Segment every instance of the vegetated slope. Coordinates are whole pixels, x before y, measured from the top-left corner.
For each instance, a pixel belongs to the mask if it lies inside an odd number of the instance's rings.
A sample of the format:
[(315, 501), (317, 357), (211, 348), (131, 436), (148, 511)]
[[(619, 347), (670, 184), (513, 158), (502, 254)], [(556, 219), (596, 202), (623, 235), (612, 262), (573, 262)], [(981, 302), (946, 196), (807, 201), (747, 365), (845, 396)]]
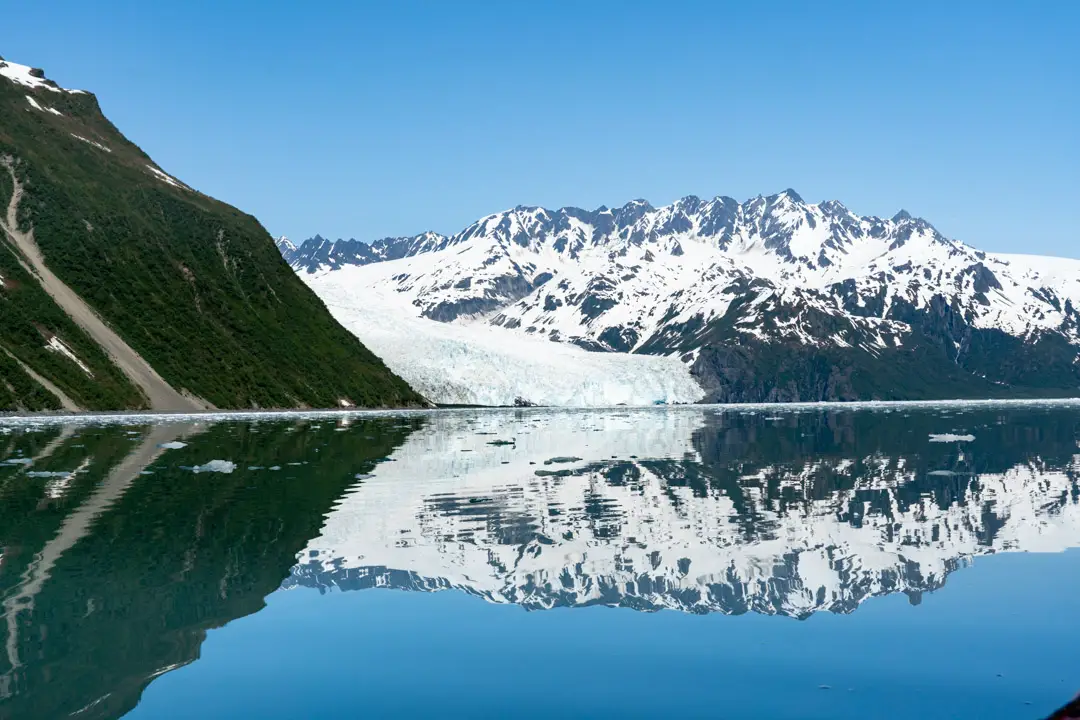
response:
[(790, 190), (740, 203), (724, 196), (707, 201), (691, 196), (657, 209), (641, 199), (613, 209), (519, 207), (482, 218), (452, 237), (428, 233), (413, 237), (331, 243), (318, 236), (296, 247), (279, 240), (279, 247), (296, 270), (323, 296), (341, 298), (347, 288), (357, 308), (372, 298), (394, 296), (412, 316), (452, 326), (480, 323), (510, 331), (506, 342), (525, 336), (572, 344), (595, 352), (658, 355), (680, 359), (704, 388), (706, 402), (1062, 396), (1076, 394), (1080, 385), (1080, 261), (990, 254), (945, 237), (926, 221), (902, 211), (889, 219), (857, 215), (835, 200), (811, 205)]
[[(62, 89), (24, 66), (3, 62), (0, 77), (0, 157), (6, 158), (24, 192), (17, 213), (18, 228), (31, 232), (47, 266), (176, 391), (221, 408), (363, 405), (396, 406), (422, 403), (422, 399), (330, 316), (321, 302), (283, 263), (269, 235), (253, 217), (200, 193), (169, 176), (104, 117), (93, 94)], [(40, 286), (8, 236), (1, 251), (0, 343), (7, 352), (0, 352), (0, 409), (58, 408), (61, 402), (21, 368), (30, 367), (85, 409), (146, 408), (148, 399), (65, 314)], [(0, 199), (5, 208), (14, 191), (13, 179), (0, 172)], [(54, 335), (70, 353), (55, 349)]]

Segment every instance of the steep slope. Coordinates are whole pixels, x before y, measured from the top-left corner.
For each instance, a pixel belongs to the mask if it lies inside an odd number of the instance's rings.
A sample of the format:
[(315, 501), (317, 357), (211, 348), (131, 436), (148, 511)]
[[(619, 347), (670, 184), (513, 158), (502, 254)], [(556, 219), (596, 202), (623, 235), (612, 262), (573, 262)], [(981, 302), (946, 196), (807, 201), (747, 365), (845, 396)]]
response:
[(93, 94), (62, 89), (35, 69), (0, 61), (0, 156), (7, 167), (0, 175), (0, 200), (13, 210), (0, 250), (0, 348), (0, 409), (59, 409), (62, 400), (27, 373), (26, 367), (55, 386), (81, 409), (150, 408), (169, 410), (203, 407), (272, 407), (417, 404), (424, 401), (333, 319), (319, 300), (287, 269), (271, 238), (254, 218), (200, 193), (165, 173), (103, 116)]
[[(346, 289), (357, 307), (378, 296), (396, 297), (411, 316), (457, 325), (485, 324), (513, 331), (506, 338), (528, 335), (606, 353), (632, 353), (678, 358), (692, 371), (710, 401), (829, 400), (1067, 395), (1080, 390), (1080, 261), (990, 255), (941, 235), (931, 224), (902, 211), (890, 219), (857, 216), (837, 201), (810, 204), (791, 190), (741, 203), (725, 196), (706, 201), (692, 196), (658, 209), (639, 199), (616, 209), (579, 210), (520, 207), (485, 217), (452, 237), (432, 235), (381, 240), (369, 246), (353, 241), (330, 243), (318, 237), (287, 253), (288, 260), (317, 292), (340, 303)], [(364, 340), (365, 326), (351, 327)]]

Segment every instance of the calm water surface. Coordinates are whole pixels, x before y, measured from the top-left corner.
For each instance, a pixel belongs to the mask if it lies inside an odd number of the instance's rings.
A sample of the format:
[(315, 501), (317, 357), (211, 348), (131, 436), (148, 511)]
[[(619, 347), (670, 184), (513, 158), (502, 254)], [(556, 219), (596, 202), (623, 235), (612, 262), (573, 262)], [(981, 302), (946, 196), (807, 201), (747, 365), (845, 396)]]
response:
[(1080, 688), (1080, 408), (1048, 405), (861, 409), (442, 412), (391, 417), (340, 416), (183, 423), (0, 424), (0, 634), (0, 718), (418, 717), (1035, 718), (1048, 716)]

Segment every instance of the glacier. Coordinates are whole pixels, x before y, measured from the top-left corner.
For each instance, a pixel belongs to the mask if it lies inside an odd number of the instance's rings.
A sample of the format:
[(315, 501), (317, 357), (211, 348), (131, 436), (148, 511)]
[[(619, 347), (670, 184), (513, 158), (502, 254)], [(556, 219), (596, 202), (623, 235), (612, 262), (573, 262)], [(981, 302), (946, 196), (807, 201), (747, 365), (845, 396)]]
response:
[(479, 323), (439, 323), (419, 317), (414, 306), (379, 285), (381, 271), (387, 266), (348, 266), (336, 271), (301, 276), (320, 296), (334, 317), (356, 336), (392, 370), (433, 403), (448, 405), (511, 406), (517, 404), (600, 407), (605, 406), (695, 403), (705, 394), (690, 374), (689, 368), (677, 358), (586, 351), (575, 346), (537, 338)]
[(598, 405), (685, 402), (739, 402), (1071, 396), (1080, 390), (1080, 260), (987, 253), (941, 234), (929, 223), (902, 210), (891, 219), (857, 215), (835, 200), (811, 204), (789, 190), (740, 203), (723, 195), (707, 202), (691, 195), (659, 209), (640, 199), (612, 209), (518, 207), (484, 217), (452, 237), (429, 232), (417, 236), (331, 242), (317, 235), (298, 247), (283, 237), (277, 241), (280, 252), (337, 317), (397, 373), (438, 403), (466, 404)]

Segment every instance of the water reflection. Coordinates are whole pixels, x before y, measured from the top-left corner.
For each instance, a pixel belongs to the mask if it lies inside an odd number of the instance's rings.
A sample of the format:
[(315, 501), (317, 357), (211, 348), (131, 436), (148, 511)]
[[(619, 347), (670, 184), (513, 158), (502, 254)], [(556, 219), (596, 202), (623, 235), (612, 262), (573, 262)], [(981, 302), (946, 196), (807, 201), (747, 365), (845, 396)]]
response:
[[(291, 424), (126, 427), (66, 428), (0, 436), (0, 458), (19, 461), (0, 465), (0, 541), (3, 547), (0, 575), (7, 632), (6, 651), (0, 659), (0, 718), (118, 717), (135, 705), (152, 678), (197, 659), (206, 631), (263, 608), (263, 598), (277, 588), (307, 541), (317, 533), (326, 512), (359, 472), (371, 472), (420, 422), (357, 422), (348, 433), (322, 433)], [(189, 468), (224, 458), (238, 465), (234, 472), (192, 472)], [(71, 477), (61, 491), (49, 483), (60, 476)]]
[(449, 589), (532, 609), (606, 604), (649, 611), (667, 608), (694, 613), (757, 613), (805, 618), (818, 611), (847, 614), (871, 597), (903, 592), (914, 604), (978, 555), (997, 552), (1056, 551), (1080, 545), (1080, 490), (1077, 483), (1077, 410), (1041, 407), (979, 410), (819, 411), (774, 414), (690, 409), (593, 412), (461, 412), (399, 417), (179, 424), (0, 427), (0, 589), (3, 599), (5, 650), (0, 656), (0, 717), (116, 717), (133, 708), (151, 679), (196, 660), (207, 631), (264, 608), (264, 598), (279, 587)]
[(1080, 544), (1075, 418), (1072, 414), (1035, 415), (1017, 424), (1001, 413), (944, 416), (935, 414), (827, 413), (776, 416), (680, 412), (445, 416), (435, 418), (394, 454), (397, 461), (350, 490), (294, 569), (287, 584), (348, 589), (391, 587), (414, 590), (458, 589), (495, 602), (516, 603), (532, 609), (603, 604), (646, 610), (669, 608), (698, 613), (764, 613), (804, 618), (817, 611), (850, 612), (871, 596), (902, 592), (917, 604), (923, 593), (941, 588), (948, 574), (982, 554), (1006, 551), (1058, 551)]

